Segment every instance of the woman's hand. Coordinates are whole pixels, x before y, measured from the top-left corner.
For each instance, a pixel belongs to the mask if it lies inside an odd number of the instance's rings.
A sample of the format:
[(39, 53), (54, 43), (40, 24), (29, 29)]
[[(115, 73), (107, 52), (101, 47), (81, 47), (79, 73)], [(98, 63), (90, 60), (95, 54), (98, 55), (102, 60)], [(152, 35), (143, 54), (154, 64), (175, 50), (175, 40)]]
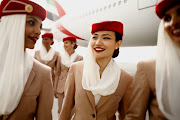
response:
[(56, 91), (54, 91), (54, 94), (55, 98), (58, 98), (58, 95)]

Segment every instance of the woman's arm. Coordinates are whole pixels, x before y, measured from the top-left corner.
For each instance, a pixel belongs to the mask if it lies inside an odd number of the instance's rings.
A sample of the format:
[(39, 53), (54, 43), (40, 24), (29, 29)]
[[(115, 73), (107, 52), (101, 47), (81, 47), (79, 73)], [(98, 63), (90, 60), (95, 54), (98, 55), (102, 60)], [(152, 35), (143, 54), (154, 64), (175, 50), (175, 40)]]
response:
[(143, 63), (139, 63), (137, 67), (137, 71), (134, 78), (133, 88), (131, 97), (130, 102), (130, 106), (128, 110), (128, 112), (125, 118), (127, 120), (145, 120), (146, 113), (148, 106), (148, 104), (150, 96), (150, 91), (151, 93), (148, 81), (148, 77), (147, 79), (146, 75), (144, 71), (144, 68)]
[(61, 73), (61, 57), (59, 53), (57, 60), (57, 63), (55, 67), (55, 77), (54, 90), (55, 97), (57, 98), (56, 93), (57, 95), (57, 86), (59, 81), (59, 77)]
[(45, 74), (42, 84), (43, 84), (41, 89), (40, 94), (37, 100), (38, 100), (37, 105), (37, 111), (36, 120), (52, 120), (52, 112), (51, 112), (53, 104), (53, 93), (52, 78), (51, 71), (50, 68), (46, 76), (46, 74)]
[(75, 79), (74, 77), (73, 64), (70, 68), (67, 78), (65, 86), (64, 97), (64, 98), (63, 102), (62, 107), (59, 118), (58, 120), (70, 120), (73, 107), (74, 107), (75, 102), (74, 98), (75, 94)]
[(125, 80), (129, 82), (126, 82), (126, 84), (127, 88), (123, 97), (119, 104), (119, 106), (118, 111), (120, 115), (119, 116), (119, 120), (123, 120), (125, 117), (125, 116), (127, 113), (129, 107), (131, 94), (132, 90), (132, 86), (133, 80), (132, 75), (131, 77), (128, 73), (125, 77), (126, 79)]

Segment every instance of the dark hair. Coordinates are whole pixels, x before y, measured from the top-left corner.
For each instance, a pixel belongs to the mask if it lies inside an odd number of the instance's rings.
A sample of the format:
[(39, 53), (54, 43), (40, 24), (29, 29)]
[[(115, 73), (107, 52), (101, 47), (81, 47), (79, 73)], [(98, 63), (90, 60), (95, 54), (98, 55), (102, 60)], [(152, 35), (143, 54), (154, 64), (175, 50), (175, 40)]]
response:
[(50, 37), (50, 38), (52, 41), (51, 45), (53, 45), (54, 44), (53, 37)]
[[(115, 31), (116, 41), (117, 42), (120, 40), (122, 40), (122, 35), (120, 33), (116, 32)], [(119, 48), (115, 50), (112, 57), (114, 58), (118, 56), (119, 54)]]
[(72, 43), (76, 43), (75, 44), (73, 48), (74, 49), (76, 49), (78, 46), (75, 41), (71, 41), (71, 45)]

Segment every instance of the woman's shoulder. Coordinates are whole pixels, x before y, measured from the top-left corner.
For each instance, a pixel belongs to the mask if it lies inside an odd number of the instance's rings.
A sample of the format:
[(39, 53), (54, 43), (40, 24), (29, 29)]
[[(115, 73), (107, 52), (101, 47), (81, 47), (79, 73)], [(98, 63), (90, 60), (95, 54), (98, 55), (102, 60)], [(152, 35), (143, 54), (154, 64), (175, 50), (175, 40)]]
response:
[(35, 51), (35, 54), (40, 53), (40, 50), (36, 50), (38, 51)]
[(84, 66), (84, 61), (78, 61), (73, 63), (72, 63), (71, 67), (73, 68), (77, 68), (80, 67), (80, 68)]
[(39, 60), (34, 59), (33, 66), (32, 70), (36, 73), (42, 74), (46, 74), (51, 72), (51, 68), (49, 66), (45, 65), (38, 61)]
[(40, 50), (36, 50), (38, 51), (35, 51), (35, 56), (36, 56), (40, 54)]
[(79, 61), (72, 63), (72, 65), (70, 66), (70, 70), (71, 69), (75, 72), (77, 73), (81, 71), (83, 71), (84, 65), (84, 61)]
[(132, 81), (133, 79), (132, 75), (131, 75), (127, 72), (125, 70), (121, 69), (121, 79), (125, 79), (129, 81)]
[(78, 57), (83, 57), (81, 55), (77, 54)]
[(78, 54), (77, 55), (78, 60), (79, 59), (83, 59), (83, 56), (82, 56)]
[(57, 51), (55, 51), (55, 55), (57, 55), (57, 56), (61, 54)]
[(152, 71), (153, 70), (154, 71), (155, 70), (156, 60), (154, 59), (147, 59), (149, 60), (140, 61), (137, 66), (138, 69), (143, 69), (145, 71)]

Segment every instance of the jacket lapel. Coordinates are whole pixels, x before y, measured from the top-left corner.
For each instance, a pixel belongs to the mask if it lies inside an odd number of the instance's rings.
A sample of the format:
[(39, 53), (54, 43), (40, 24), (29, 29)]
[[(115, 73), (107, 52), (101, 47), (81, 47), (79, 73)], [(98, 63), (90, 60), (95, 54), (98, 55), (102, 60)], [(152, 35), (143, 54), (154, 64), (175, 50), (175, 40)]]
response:
[(111, 96), (112, 95), (107, 95), (109, 96), (101, 96), (101, 97), (96, 107), (97, 110), (99, 108), (108, 101)]
[(26, 93), (31, 84), (31, 83), (35, 76), (35, 72), (34, 74), (33, 69), (30, 74), (24, 89), (23, 95)]
[[(30, 74), (24, 89), (23, 95), (21, 96), (25, 96), (24, 95), (27, 91), (29, 87), (31, 84), (31, 83), (35, 76), (35, 72), (34, 74), (33, 69)], [(3, 115), (3, 116), (2, 120), (6, 120), (7, 119), (12, 115), (10, 114), (6, 115)], [(1, 115), (0, 117), (1, 118)], [(0, 119), (0, 120), (1, 120), (2, 119)]]
[(91, 102), (92, 107), (95, 108), (95, 102), (93, 94), (92, 95), (91, 91), (89, 91), (85, 90), (90, 102)]

